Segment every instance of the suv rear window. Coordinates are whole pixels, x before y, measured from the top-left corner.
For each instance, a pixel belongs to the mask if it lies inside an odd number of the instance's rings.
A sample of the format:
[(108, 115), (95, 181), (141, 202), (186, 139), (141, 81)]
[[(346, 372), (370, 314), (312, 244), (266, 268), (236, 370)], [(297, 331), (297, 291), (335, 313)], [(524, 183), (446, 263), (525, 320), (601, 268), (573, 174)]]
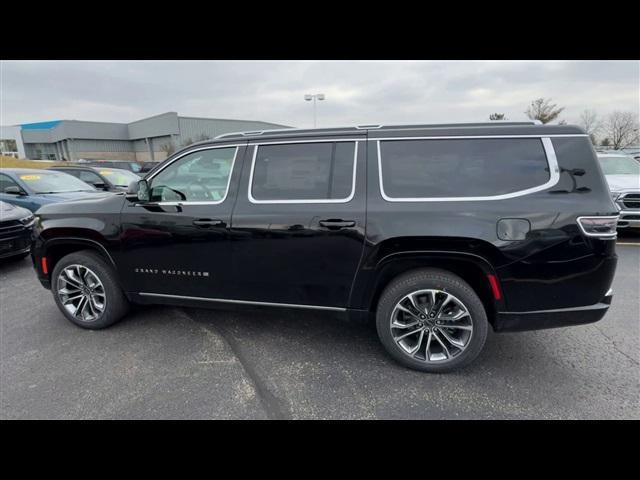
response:
[(381, 186), (383, 194), (392, 199), (415, 198), (486, 197), (517, 192), (546, 184), (550, 178), (549, 165), (541, 139), (518, 138), (514, 139), (453, 139), (381, 141), (379, 164), (381, 171)]
[(304, 201), (348, 201), (353, 194), (356, 146), (355, 142), (318, 142), (316, 143), (265, 145), (258, 145), (252, 171), (251, 200), (255, 202)]

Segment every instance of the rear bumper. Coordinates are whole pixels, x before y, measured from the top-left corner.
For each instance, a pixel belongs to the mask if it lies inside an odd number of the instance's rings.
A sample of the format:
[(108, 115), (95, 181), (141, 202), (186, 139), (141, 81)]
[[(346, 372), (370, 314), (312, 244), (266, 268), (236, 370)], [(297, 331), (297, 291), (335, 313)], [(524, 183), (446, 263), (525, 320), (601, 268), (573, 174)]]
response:
[(592, 323), (602, 319), (607, 312), (611, 303), (613, 295), (610, 289), (602, 300), (594, 305), (550, 310), (522, 312), (501, 312), (497, 313), (494, 324), (494, 330), (497, 332), (512, 332), (544, 329), (578, 325)]

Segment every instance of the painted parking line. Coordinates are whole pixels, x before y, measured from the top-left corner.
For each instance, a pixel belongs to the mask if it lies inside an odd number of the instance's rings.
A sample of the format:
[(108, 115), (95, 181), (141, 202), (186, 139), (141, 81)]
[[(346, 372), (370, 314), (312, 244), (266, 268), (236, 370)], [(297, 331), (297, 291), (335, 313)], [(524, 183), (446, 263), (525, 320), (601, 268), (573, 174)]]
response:
[(640, 243), (622, 242), (616, 242), (616, 245), (625, 245), (640, 246)]

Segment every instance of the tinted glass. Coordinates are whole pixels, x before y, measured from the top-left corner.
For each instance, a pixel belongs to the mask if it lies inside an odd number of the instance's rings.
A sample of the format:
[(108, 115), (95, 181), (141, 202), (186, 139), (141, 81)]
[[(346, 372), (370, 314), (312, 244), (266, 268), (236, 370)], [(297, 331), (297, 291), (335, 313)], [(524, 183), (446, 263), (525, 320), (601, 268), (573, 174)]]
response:
[(253, 174), (252, 195), (256, 200), (312, 200), (347, 199), (352, 192), (355, 142), (320, 143), (272, 145), (263, 145), (258, 148)]
[(96, 173), (88, 171), (67, 171), (66, 173), (72, 174), (77, 177), (81, 180), (88, 183), (93, 184), (100, 184), (104, 183), (103, 181)]
[(222, 201), (226, 196), (227, 190), (235, 153), (237, 147), (231, 147), (198, 151), (184, 156), (167, 167), (151, 180), (151, 201)]
[(452, 140), (422, 140), (382, 141), (380, 147), (384, 191), (387, 196), (394, 198), (450, 197), (492, 196), (514, 192), (545, 184), (549, 179), (549, 168), (541, 139), (454, 139)]

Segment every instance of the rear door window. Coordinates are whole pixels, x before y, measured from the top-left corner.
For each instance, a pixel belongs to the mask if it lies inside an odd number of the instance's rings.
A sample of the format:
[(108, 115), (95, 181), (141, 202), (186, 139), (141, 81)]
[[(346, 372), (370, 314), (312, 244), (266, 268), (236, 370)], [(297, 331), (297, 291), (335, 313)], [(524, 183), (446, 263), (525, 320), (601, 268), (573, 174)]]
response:
[(355, 168), (356, 142), (326, 142), (259, 145), (252, 166), (250, 192), (250, 200), (255, 203), (306, 202), (347, 202), (353, 195)]
[(538, 138), (520, 138), (510, 139), (497, 138), (489, 139), (380, 140), (379, 156), (380, 180), (383, 195), (389, 199), (422, 199), (488, 197), (515, 193), (546, 185), (550, 178), (550, 168), (542, 141)]

